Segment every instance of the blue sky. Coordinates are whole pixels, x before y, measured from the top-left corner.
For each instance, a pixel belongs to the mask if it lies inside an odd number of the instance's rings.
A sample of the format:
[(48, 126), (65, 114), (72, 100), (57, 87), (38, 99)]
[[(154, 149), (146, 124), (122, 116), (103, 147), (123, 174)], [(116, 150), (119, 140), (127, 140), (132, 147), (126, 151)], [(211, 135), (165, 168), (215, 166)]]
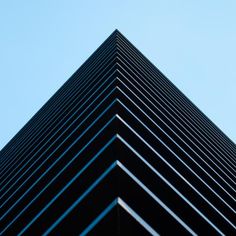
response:
[(8, 1), (0, 1), (0, 105), (1, 109), (0, 124), (0, 149), (10, 140), (37, 111), (57, 90), (104, 40), (117, 28), (140, 50), (225, 133), (235, 142), (236, 142), (236, 50), (236, 0), (200, 0), (196, 1), (192, 0), (121, 0), (117, 1), (109, 0), (43, 0), (39, 1), (25, 0), (10, 0)]

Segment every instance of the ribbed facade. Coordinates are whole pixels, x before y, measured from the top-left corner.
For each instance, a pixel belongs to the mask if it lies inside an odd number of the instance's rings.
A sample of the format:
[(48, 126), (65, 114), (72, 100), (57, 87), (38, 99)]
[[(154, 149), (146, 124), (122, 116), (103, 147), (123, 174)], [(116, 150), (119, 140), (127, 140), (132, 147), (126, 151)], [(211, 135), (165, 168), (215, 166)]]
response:
[(235, 198), (236, 200), (235, 185), (236, 145), (220, 130), (120, 33), (116, 30), (15, 136), (0, 152), (0, 229), (2, 235), (145, 235), (171, 234), (176, 235), (195, 234), (208, 235), (221, 234), (236, 235), (236, 229)]

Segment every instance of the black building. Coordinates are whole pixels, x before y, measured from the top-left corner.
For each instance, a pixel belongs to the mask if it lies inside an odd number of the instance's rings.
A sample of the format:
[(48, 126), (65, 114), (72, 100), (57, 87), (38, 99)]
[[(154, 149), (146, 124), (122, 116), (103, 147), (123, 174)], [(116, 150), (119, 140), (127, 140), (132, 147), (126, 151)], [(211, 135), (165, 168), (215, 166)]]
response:
[(235, 198), (236, 200), (235, 185), (236, 145), (225, 135), (152, 64), (122, 35), (116, 30), (50, 99), (1, 151), (0, 191), (0, 228), (2, 235), (86, 235), (120, 235), (173, 234), (177, 235), (192, 234), (200, 234), (204, 235), (223, 234), (234, 235), (236, 231)]

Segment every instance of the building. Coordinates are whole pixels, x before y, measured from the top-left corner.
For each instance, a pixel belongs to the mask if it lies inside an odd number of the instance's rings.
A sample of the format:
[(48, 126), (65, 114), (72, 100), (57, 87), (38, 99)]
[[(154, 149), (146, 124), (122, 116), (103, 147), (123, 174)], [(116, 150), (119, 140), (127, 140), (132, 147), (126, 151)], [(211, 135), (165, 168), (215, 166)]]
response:
[(1, 209), (0, 220), (1, 235), (87, 235), (124, 235), (193, 234), (225, 234), (232, 235), (236, 233), (235, 200), (235, 177), (236, 145), (220, 130), (120, 33), (116, 29), (108, 38), (17, 134), (1, 151), (0, 198)]

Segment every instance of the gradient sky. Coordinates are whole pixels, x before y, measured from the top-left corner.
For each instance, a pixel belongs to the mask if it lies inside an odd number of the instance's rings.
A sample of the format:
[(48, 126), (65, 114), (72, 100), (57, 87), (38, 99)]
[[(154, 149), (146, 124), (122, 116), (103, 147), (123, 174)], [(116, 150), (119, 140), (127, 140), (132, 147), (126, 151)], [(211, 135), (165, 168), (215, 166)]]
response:
[(236, 36), (236, 0), (222, 0), (135, 0), (43, 0), (38, 1), (26, 0), (13, 0), (5, 1), (1, 0), (0, 5), (0, 104), (1, 109), (0, 124), (0, 149), (7, 143), (88, 57), (116, 28), (120, 31), (172, 81), (196, 105), (227, 135), (236, 142)]

